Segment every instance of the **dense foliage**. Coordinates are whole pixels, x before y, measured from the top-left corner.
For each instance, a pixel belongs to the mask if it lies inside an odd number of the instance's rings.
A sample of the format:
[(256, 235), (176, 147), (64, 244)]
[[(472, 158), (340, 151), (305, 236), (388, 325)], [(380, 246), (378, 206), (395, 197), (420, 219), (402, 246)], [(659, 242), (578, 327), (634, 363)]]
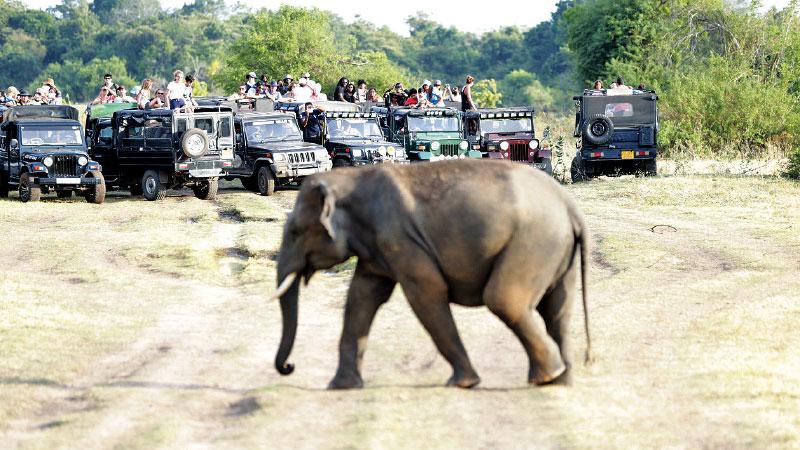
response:
[(353, 80), (362, 78), (381, 92), (398, 80), (415, 87), (422, 79), (439, 79), (452, 86), (460, 86), (468, 73), (476, 77), (474, 96), (480, 105), (531, 105), (541, 111), (568, 115), (573, 106), (571, 97), (597, 78), (608, 84), (620, 75), (631, 85), (643, 84), (657, 90), (661, 101), (661, 146), (668, 152), (696, 155), (754, 156), (790, 154), (795, 173), (800, 168), (800, 90), (800, 27), (795, 0), (782, 10), (763, 11), (756, 2), (713, 0), (560, 0), (550, 19), (528, 29), (507, 26), (479, 35), (444, 26), (420, 12), (408, 18), (408, 37), (358, 18), (352, 23), (322, 10), (284, 6), (274, 11), (225, 7), (224, 0), (197, 0), (178, 9), (162, 10), (159, 0), (66, 0), (45, 11), (30, 9), (18, 1), (0, 0), (0, 84), (32, 89), (51, 76), (71, 101), (83, 102), (94, 97), (104, 72), (111, 72), (119, 83), (136, 84), (147, 77), (164, 84), (176, 68), (197, 75), (197, 92), (231, 93), (249, 70), (276, 79), (309, 71), (329, 95), (341, 75)]

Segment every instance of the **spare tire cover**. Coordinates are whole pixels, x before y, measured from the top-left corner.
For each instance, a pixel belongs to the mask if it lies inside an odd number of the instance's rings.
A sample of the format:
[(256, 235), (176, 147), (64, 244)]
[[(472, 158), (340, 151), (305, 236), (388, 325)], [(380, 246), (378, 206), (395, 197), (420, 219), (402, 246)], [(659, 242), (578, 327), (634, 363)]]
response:
[(181, 139), (181, 149), (186, 156), (194, 158), (200, 157), (206, 154), (209, 149), (209, 139), (207, 134), (204, 130), (197, 128), (192, 128), (186, 131), (185, 131)]

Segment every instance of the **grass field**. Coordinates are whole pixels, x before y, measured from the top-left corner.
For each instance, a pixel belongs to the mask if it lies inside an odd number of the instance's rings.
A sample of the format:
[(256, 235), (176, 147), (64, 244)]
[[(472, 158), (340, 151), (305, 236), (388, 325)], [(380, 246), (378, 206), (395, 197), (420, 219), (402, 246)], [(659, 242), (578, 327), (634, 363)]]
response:
[[(352, 266), (318, 274), (301, 294), (299, 334), (291, 360), (298, 365), (292, 377), (279, 377), (272, 365), (280, 334), (280, 311), (267, 297), (274, 290), (275, 261), (285, 214), (291, 209), (296, 192), (284, 190), (266, 199), (229, 184), (216, 202), (205, 202), (178, 191), (159, 204), (112, 193), (103, 206), (48, 198), (38, 204), (23, 204), (13, 198), (0, 202), (0, 222), (4, 227), (0, 255), (0, 448), (364, 448), (800, 448), (800, 229), (800, 184), (773, 178), (718, 176), (669, 176), (649, 179), (605, 178), (566, 187), (580, 202), (593, 232), (594, 247), (590, 281), (590, 309), (596, 363), (578, 367), (574, 387), (528, 388), (526, 356), (512, 333), (485, 309), (453, 308), (460, 331), (483, 384), (471, 391), (443, 388), (450, 371), (398, 291), (377, 316), (364, 364), (365, 390), (332, 393), (323, 389), (335, 371), (343, 302)], [(582, 353), (586, 340), (575, 326), (576, 351)]]

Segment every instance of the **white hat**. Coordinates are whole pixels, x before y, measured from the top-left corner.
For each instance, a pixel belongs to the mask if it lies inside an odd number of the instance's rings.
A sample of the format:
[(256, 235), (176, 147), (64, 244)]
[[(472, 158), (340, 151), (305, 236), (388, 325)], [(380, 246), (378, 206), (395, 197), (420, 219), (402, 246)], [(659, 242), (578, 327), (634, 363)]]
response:
[(251, 78), (255, 78), (257, 77), (256, 73), (251, 71), (250, 73), (249, 71), (248, 77)]
[(290, 75), (288, 74), (283, 78), (286, 79), (292, 79), (294, 78)]
[(310, 78), (310, 73), (308, 72), (304, 72), (306, 73), (303, 73), (302, 77), (306, 78)]
[(301, 77), (298, 81), (300, 85), (306, 85), (308, 83), (308, 79), (304, 77)]

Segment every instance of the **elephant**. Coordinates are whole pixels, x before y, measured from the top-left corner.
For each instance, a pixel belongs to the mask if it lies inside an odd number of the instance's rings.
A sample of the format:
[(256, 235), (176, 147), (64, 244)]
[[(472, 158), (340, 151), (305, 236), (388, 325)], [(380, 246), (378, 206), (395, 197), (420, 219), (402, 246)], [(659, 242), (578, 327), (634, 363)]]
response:
[(328, 389), (362, 388), (361, 364), (373, 318), (399, 283), (412, 309), (453, 371), (446, 385), (471, 389), (480, 382), (459, 336), (449, 303), (472, 307), (485, 305), (517, 335), (529, 358), (528, 382), (533, 385), (572, 384), (572, 360), (569, 326), (577, 290), (577, 276), (581, 276), (587, 363), (591, 359), (586, 282), (588, 267), (587, 233), (583, 218), (574, 201), (554, 179), (534, 168), (516, 163), (465, 159), (406, 165), (382, 164), (364, 168), (345, 168), (309, 177), (301, 185), (293, 211), (287, 216), (278, 259), (276, 299), (280, 300), (283, 330), (274, 365), (281, 375), (292, 374), (295, 365), (286, 363), (294, 343), (298, 317), (298, 299), (300, 280), (308, 281), (316, 271), (326, 269), (356, 256), (357, 262), (346, 300), (337, 371)]

